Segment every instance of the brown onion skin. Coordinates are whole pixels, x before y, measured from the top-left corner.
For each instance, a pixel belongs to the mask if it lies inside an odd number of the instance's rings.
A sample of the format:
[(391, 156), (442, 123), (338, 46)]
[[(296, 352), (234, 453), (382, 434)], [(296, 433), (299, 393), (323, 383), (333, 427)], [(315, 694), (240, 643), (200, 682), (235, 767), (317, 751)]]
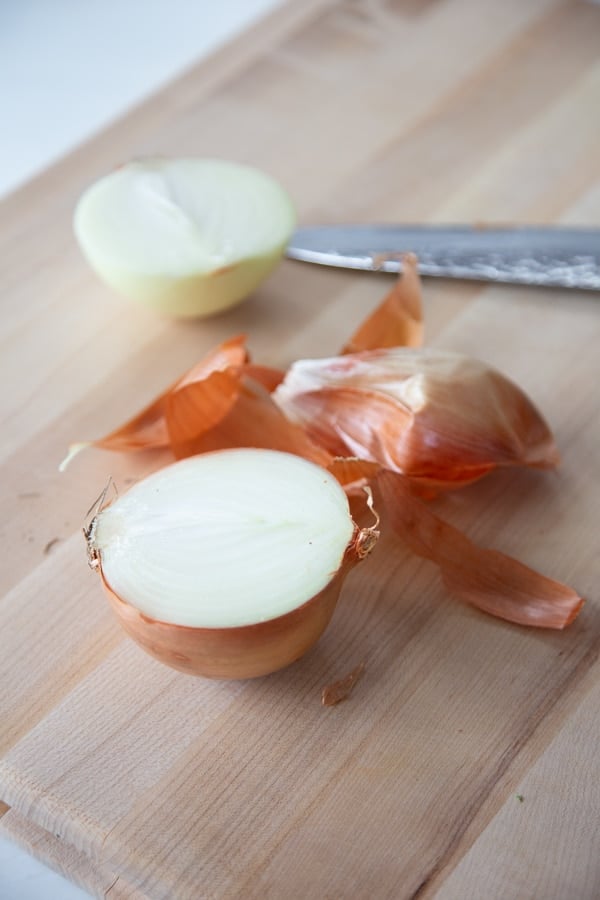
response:
[(283, 615), (267, 621), (243, 626), (216, 628), (191, 627), (160, 621), (149, 617), (121, 598), (110, 588), (100, 567), (102, 582), (112, 608), (125, 632), (147, 652), (162, 663), (185, 673), (217, 679), (247, 679), (269, 674), (288, 665), (302, 657), (318, 640), (329, 623), (338, 600), (344, 579), (352, 567), (366, 555), (361, 549), (360, 537), (364, 532), (356, 530), (354, 538), (347, 548), (340, 567), (323, 590), (299, 607)]

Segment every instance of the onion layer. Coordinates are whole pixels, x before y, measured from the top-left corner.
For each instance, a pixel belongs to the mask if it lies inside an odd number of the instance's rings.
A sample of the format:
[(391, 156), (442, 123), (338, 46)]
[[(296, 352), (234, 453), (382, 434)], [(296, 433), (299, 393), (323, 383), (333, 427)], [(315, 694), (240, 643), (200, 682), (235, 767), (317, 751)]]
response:
[(294, 455), (272, 451), (238, 449), (192, 457), (167, 467), (137, 483), (127, 494), (99, 512), (87, 532), (90, 563), (99, 569), (112, 606), (125, 630), (146, 650), (165, 663), (189, 673), (221, 678), (244, 678), (267, 674), (298, 659), (319, 639), (333, 612), (346, 573), (369, 551), (375, 540), (375, 527), (360, 530), (352, 520), (346, 495), (337, 480), (322, 468)]

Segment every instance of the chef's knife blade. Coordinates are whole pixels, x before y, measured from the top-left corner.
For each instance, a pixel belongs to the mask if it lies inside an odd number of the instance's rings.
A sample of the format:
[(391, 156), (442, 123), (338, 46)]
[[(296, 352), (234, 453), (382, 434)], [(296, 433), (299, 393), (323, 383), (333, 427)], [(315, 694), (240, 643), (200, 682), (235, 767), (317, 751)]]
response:
[(600, 290), (600, 229), (533, 226), (504, 227), (436, 225), (412, 226), (390, 225), (332, 225), (302, 227), (296, 230), (287, 249), (287, 257), (325, 265), (355, 269), (397, 272), (401, 269), (399, 254), (412, 251), (419, 259), (419, 270), (422, 275), (524, 284)]

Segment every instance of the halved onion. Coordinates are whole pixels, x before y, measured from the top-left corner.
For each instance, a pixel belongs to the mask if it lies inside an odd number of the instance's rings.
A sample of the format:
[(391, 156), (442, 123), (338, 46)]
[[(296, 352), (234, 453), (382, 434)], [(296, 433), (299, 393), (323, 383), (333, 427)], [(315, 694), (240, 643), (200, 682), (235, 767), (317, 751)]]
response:
[(189, 457), (152, 474), (97, 514), (86, 533), (91, 566), (98, 567), (112, 606), (125, 630), (149, 653), (170, 666), (193, 674), (222, 678), (247, 678), (267, 674), (298, 659), (318, 640), (333, 613), (344, 577), (352, 566), (369, 552), (377, 536), (376, 527), (359, 529), (352, 520), (344, 489), (328, 471), (295, 455), (267, 450), (235, 449)]
[(189, 317), (210, 315), (238, 303), (252, 292), (280, 260), (295, 225), (295, 212), (289, 196), (275, 180), (257, 169), (223, 160), (151, 158), (130, 162), (92, 185), (82, 196), (75, 211), (74, 230), (83, 253), (100, 278), (121, 294), (170, 316)]

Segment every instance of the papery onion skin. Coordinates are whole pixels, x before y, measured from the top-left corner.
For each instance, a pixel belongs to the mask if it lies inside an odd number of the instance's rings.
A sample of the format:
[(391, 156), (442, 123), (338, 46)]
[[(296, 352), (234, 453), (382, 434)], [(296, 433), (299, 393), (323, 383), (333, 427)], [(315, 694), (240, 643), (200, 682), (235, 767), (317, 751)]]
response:
[(390, 525), (411, 552), (436, 564), (448, 589), (460, 599), (490, 614), (516, 624), (543, 628), (562, 629), (571, 624), (580, 612), (585, 602), (576, 591), (566, 585), (542, 575), (515, 559), (495, 550), (479, 547), (459, 530), (440, 518), (414, 495), (414, 487), (410, 481), (397, 473), (381, 470), (377, 476), (377, 487), (380, 492)]
[[(200, 381), (206, 380), (215, 372), (239, 372), (246, 369), (249, 358), (245, 344), (246, 340), (244, 335), (238, 335), (223, 342), (211, 350), (196, 364), (130, 419), (116, 429), (99, 439), (71, 444), (67, 455), (60, 465), (59, 470), (64, 471), (75, 456), (88, 447), (124, 452), (152, 449), (163, 449), (170, 446), (168, 411), (173, 402), (173, 396)], [(278, 371), (262, 367), (251, 366), (252, 372), (256, 379), (274, 387), (281, 381)], [(235, 401), (232, 397), (229, 406)], [(206, 423), (202, 422), (203, 429)]]
[(100, 568), (103, 586), (116, 617), (127, 634), (144, 650), (161, 662), (184, 673), (216, 679), (248, 679), (270, 674), (295, 662), (316, 644), (331, 620), (345, 578), (351, 569), (369, 553), (376, 540), (372, 529), (356, 529), (339, 568), (322, 591), (295, 609), (269, 620), (243, 626), (219, 628), (190, 627), (163, 622), (146, 615), (121, 598), (112, 590)]
[(400, 254), (402, 265), (402, 271), (391, 290), (377, 308), (365, 319), (343, 347), (342, 354), (356, 353), (362, 351), (402, 346), (419, 347), (423, 341), (424, 329), (420, 279), (418, 272), (418, 262), (414, 253)]
[(332, 461), (331, 455), (308, 437), (302, 428), (289, 420), (275, 403), (268, 391), (258, 382), (240, 372), (213, 372), (202, 381), (184, 387), (167, 400), (167, 419), (171, 448), (176, 458), (180, 459), (203, 453), (231, 448), (251, 447), (292, 453), (325, 467)]
[(325, 466), (330, 462), (330, 454), (313, 444), (300, 427), (290, 422), (269, 395), (282, 382), (285, 372), (274, 368), (250, 363), (244, 336), (240, 335), (221, 343), (131, 419), (101, 439), (73, 444), (59, 468), (62, 472), (79, 452), (88, 447), (124, 452), (151, 449), (169, 449), (178, 459), (212, 450), (238, 446), (252, 446), (289, 451)]
[(464, 486), (499, 466), (526, 465), (543, 469), (558, 464), (558, 453), (550, 428), (527, 395), (513, 382), (483, 362), (446, 351), (390, 348), (325, 359), (301, 360), (293, 364), (272, 397), (292, 421), (304, 428), (311, 439), (334, 455), (357, 457), (406, 475), (426, 489), (434, 491)]

